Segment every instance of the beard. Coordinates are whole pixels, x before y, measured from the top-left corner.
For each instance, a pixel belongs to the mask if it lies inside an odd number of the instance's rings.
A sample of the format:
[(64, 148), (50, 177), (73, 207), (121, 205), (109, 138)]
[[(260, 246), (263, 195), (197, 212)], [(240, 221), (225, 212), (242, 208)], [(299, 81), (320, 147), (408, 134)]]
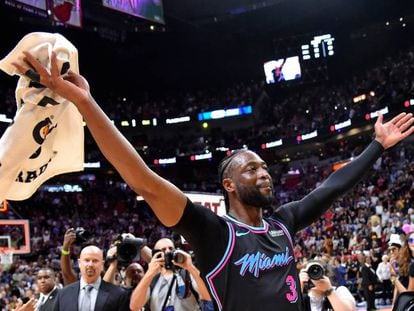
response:
[(241, 202), (247, 205), (253, 206), (259, 208), (265, 208), (270, 207), (274, 199), (273, 188), (272, 189), (271, 193), (268, 195), (261, 194), (260, 187), (256, 186), (250, 187), (246, 187), (239, 185), (236, 186), (236, 187), (240, 197)]

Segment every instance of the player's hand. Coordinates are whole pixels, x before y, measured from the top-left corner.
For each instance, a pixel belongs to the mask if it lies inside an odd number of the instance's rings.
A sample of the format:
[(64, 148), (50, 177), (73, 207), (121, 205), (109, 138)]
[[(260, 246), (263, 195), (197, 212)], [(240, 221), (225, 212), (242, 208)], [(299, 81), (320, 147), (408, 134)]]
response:
[(377, 120), (375, 124), (375, 128), (376, 140), (386, 149), (390, 148), (402, 140), (409, 136), (414, 132), (414, 128), (412, 125), (414, 122), (413, 113), (401, 113), (395, 117), (391, 120), (383, 124), (383, 116), (379, 111)]
[(63, 76), (60, 73), (58, 68), (56, 54), (52, 51), (51, 60), (51, 68), (50, 72), (31, 54), (28, 52), (23, 52), (25, 64), (17, 63), (12, 63), (19, 73), (19, 74), (24, 75), (33, 80), (48, 88), (52, 91), (75, 104), (87, 99), (90, 95), (89, 85), (85, 78), (71, 71)]

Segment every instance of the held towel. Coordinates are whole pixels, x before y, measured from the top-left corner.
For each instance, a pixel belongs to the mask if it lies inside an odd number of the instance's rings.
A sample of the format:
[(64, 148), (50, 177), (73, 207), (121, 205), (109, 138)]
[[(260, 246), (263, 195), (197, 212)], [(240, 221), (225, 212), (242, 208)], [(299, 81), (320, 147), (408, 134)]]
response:
[[(14, 200), (23, 200), (29, 198), (44, 181), (58, 174), (83, 170), (84, 156), (84, 134), (82, 117), (75, 106), (70, 102), (25, 76), (20, 76), (17, 85), (15, 94), (17, 109), (15, 117), (0, 139), (0, 201), (5, 199)], [(26, 35), (8, 55), (0, 61), (0, 69), (12, 76), (18, 74), (11, 62), (24, 63), (22, 51), (28, 51), (35, 57), (50, 71), (51, 65), (51, 52), (56, 52), (59, 70), (63, 76), (69, 69), (75, 73), (79, 73), (77, 48), (60, 34), (35, 32)]]

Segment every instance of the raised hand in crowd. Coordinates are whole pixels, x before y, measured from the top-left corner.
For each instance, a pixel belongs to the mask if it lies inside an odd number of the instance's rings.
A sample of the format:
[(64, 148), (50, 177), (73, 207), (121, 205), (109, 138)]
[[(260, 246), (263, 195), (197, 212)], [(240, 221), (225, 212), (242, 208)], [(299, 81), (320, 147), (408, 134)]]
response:
[(64, 285), (67, 285), (76, 282), (78, 279), (76, 274), (73, 268), (73, 263), (70, 257), (70, 251), (73, 244), (75, 243), (76, 239), (75, 228), (70, 228), (65, 232), (63, 244), (61, 250), (60, 265), (62, 273)]

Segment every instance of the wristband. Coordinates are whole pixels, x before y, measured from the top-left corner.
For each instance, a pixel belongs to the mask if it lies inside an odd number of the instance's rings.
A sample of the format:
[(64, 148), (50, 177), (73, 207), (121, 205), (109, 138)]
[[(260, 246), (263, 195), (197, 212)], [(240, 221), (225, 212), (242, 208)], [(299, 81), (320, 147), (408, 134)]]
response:
[(67, 256), (70, 254), (69, 250), (65, 250), (64, 248), (61, 248), (61, 254)]
[(331, 288), (325, 291), (324, 294), (326, 297), (330, 296), (334, 290), (332, 287)]
[(106, 259), (109, 263), (111, 263), (117, 260), (117, 256), (116, 255), (114, 256), (107, 256)]

